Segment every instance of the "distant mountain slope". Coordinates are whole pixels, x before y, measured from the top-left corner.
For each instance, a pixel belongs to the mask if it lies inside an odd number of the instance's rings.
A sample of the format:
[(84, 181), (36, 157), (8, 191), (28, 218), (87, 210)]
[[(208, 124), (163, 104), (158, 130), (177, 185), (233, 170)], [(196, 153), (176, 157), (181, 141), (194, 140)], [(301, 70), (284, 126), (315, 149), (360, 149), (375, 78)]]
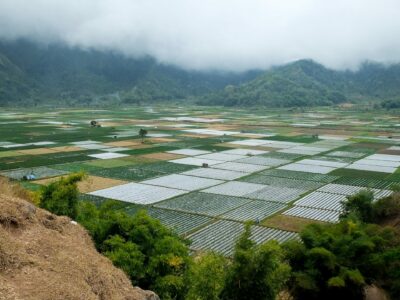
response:
[(150, 57), (138, 59), (128, 58), (115, 53), (71, 48), (61, 45), (40, 46), (24, 40), (10, 43), (0, 41), (0, 105), (15, 104), (29, 105), (34, 104), (66, 104), (147, 103), (153, 101), (171, 101), (184, 99), (207, 105), (245, 106), (258, 105), (277, 107), (328, 105), (349, 101), (387, 100), (390, 106), (400, 104), (400, 64), (385, 66), (374, 63), (364, 63), (357, 72), (331, 70), (311, 60), (301, 60), (265, 71), (252, 71), (238, 74), (234, 73), (188, 71), (173, 66), (160, 64)]
[(151, 58), (131, 59), (115, 53), (90, 50), (73, 49), (60, 45), (41, 46), (25, 41), (18, 41), (13, 43), (0, 42), (0, 59), (5, 62), (0, 74), (0, 104), (10, 101), (27, 101), (27, 97), (34, 102), (54, 100), (73, 99), (80, 101), (89, 101), (105, 95), (113, 95), (122, 101), (132, 103), (139, 102), (182, 99), (192, 96), (196, 96), (220, 89), (229, 84), (238, 84), (254, 78), (259, 72), (248, 72), (240, 74), (231, 73), (186, 71), (173, 66), (159, 64)]
[(301, 106), (324, 105), (346, 101), (346, 98), (340, 91), (344, 82), (337, 73), (326, 69), (322, 66), (310, 61), (298, 61), (298, 62), (269, 70), (255, 79), (239, 86), (228, 86), (222, 91), (205, 96), (201, 102), (207, 104), (213, 104), (217, 103), (225, 105), (252, 105), (257, 104), (271, 106)]
[(15, 100), (21, 100), (29, 96), (34, 92), (35, 86), (31, 81), (28, 76), (25, 75), (23, 71), (14, 64), (4, 55), (0, 52), (0, 102), (6, 103), (10, 103)]
[(382, 100), (400, 97), (400, 65), (394, 65), (387, 67), (379, 64), (365, 63), (357, 72), (331, 70), (310, 60), (301, 60), (290, 64), (274, 68), (248, 82), (238, 86), (227, 86), (223, 90), (203, 96), (198, 103), (210, 105), (226, 105), (230, 106), (239, 105), (262, 105), (279, 107), (325, 105), (335, 104), (347, 101), (370, 100)]

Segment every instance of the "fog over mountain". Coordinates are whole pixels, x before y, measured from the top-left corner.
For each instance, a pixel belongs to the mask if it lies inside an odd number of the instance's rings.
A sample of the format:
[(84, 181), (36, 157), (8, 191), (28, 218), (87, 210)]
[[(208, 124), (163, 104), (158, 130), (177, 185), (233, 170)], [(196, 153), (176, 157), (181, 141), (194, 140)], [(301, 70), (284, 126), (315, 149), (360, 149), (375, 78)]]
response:
[(255, 69), (263, 69), (305, 58), (312, 59), (328, 67), (336, 69), (357, 69), (361, 63), (367, 60), (389, 63), (399, 63), (400, 56), (400, 2), (396, 0), (338, 0), (334, 1), (316, 0), (196, 0), (85, 0), (81, 1), (41, 0), (1, 0), (0, 5), (0, 40), (28, 39), (45, 44), (60, 43), (84, 49), (109, 50), (135, 58), (150, 56), (162, 63), (175, 65), (185, 69), (240, 71)]

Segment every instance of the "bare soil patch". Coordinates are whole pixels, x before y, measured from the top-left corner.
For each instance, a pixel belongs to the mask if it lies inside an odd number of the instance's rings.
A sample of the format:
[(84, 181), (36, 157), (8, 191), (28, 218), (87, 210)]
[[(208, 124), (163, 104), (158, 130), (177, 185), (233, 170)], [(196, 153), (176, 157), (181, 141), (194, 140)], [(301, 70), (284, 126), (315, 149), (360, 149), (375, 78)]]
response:
[(48, 149), (51, 149), (58, 152), (68, 152), (81, 151), (86, 149), (84, 149), (79, 147), (73, 146), (62, 146), (58, 147), (53, 147)]
[(18, 150), (18, 152), (23, 154), (30, 155), (38, 155), (45, 154), (56, 153), (57, 151), (50, 148), (34, 148), (36, 149), (32, 149)]
[[(115, 186), (127, 183), (126, 181), (95, 176), (88, 176), (87, 178), (82, 181), (78, 183), (78, 188), (81, 193), (86, 193)], [(63, 176), (59, 176), (57, 177), (56, 177), (44, 179), (33, 181), (34, 183), (42, 185), (47, 185), (60, 179)]]
[(0, 299), (62, 300), (67, 299), (75, 300), (82, 299), (92, 300), (105, 299), (133, 300), (160, 299), (153, 293), (132, 287), (131, 283), (123, 271), (113, 266), (111, 261), (97, 252), (89, 235), (86, 230), (66, 217), (58, 217), (21, 199), (0, 194), (0, 261), (2, 262), (0, 270)]
[(165, 143), (178, 141), (177, 139), (171, 138), (164, 138), (160, 137), (162, 138), (145, 138), (146, 142), (151, 143)]
[(313, 220), (283, 215), (277, 215), (264, 221), (262, 224), (266, 226), (280, 229), (289, 231), (300, 232), (306, 226), (313, 223), (323, 223)]

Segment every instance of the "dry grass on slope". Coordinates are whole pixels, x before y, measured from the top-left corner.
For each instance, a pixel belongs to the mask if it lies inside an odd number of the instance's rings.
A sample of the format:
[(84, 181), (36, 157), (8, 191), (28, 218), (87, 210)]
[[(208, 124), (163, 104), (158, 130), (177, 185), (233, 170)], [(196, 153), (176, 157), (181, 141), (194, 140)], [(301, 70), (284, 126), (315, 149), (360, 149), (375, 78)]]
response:
[[(69, 218), (56, 216), (44, 210), (37, 208), (32, 204), (14, 196), (15, 191), (9, 190), (6, 185), (1, 185), (0, 204), (0, 299), (13, 300), (17, 299), (48, 300), (67, 299), (71, 300), (112, 299), (159, 299), (154, 293), (133, 287), (127, 277), (121, 270), (114, 267), (110, 261), (96, 251), (89, 235), (80, 225), (73, 224)], [(5, 186), (7, 190), (3, 190)]]

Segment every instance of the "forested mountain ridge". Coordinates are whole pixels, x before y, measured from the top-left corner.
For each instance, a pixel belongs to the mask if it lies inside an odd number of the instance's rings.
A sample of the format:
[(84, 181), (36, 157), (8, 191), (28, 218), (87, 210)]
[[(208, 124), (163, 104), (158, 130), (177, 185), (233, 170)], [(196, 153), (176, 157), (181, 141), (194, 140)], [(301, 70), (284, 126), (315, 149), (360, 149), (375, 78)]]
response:
[(0, 104), (15, 103), (61, 103), (65, 101), (81, 103), (96, 103), (100, 100), (104, 101), (130, 103), (184, 99), (189, 97), (198, 96), (223, 88), (228, 84), (239, 84), (253, 78), (261, 72), (254, 71), (239, 74), (227, 72), (206, 72), (188, 71), (169, 65), (160, 64), (150, 57), (138, 59), (128, 58), (116, 53), (91, 50), (84, 50), (58, 45), (41, 46), (24, 40), (14, 42), (0, 42)]
[(238, 86), (227, 86), (223, 90), (204, 96), (199, 102), (203, 104), (217, 104), (230, 106), (239, 105), (260, 105), (284, 107), (297, 106), (330, 105), (348, 101), (388, 100), (399, 99), (400, 91), (400, 65), (385, 66), (374, 63), (365, 63), (356, 71), (339, 71), (331, 70), (311, 60), (301, 60), (283, 66), (277, 67), (267, 71), (253, 80)]
[(244, 106), (258, 105), (276, 107), (331, 105), (349, 101), (385, 101), (391, 106), (400, 104), (400, 63), (387, 66), (376, 63), (365, 63), (356, 71), (339, 71), (329, 69), (311, 60), (301, 60), (281, 66), (277, 66), (266, 71), (252, 71), (240, 73), (210, 71), (206, 72), (184, 70), (174, 66), (161, 64), (150, 57), (134, 59), (116, 53), (93, 50), (85, 50), (58, 45), (41, 46), (27, 41), (22, 40), (14, 42), (0, 42), (0, 105), (22, 105), (49, 104), (53, 105), (94, 104), (128, 104), (164, 101), (188, 100), (207, 105)]

